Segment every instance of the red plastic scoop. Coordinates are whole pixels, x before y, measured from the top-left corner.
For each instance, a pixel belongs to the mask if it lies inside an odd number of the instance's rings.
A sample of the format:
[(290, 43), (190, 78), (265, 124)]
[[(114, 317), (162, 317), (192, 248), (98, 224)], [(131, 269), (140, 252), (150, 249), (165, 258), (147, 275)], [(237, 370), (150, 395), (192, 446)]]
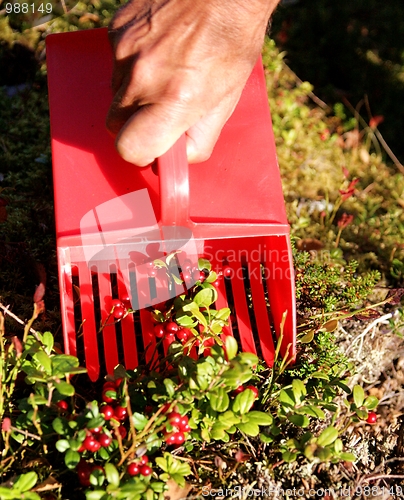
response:
[[(224, 331), (237, 337), (244, 351), (258, 352), (271, 366), (274, 357), (276, 337), (280, 336), (280, 325), (286, 312), (281, 353), (295, 356), (295, 314), (294, 279), (289, 234), (268, 104), (263, 70), (260, 62), (256, 65), (235, 111), (223, 130), (211, 158), (206, 162), (188, 167), (183, 138), (151, 168), (138, 168), (120, 158), (105, 127), (105, 119), (112, 97), (110, 86), (112, 59), (106, 28), (47, 36), (47, 52), (58, 257), (65, 351), (83, 357), (90, 377), (94, 381), (103, 371), (111, 372), (119, 362), (129, 369), (137, 365), (139, 358), (155, 342), (150, 312), (145, 308), (183, 292), (184, 287), (168, 285), (164, 272), (149, 276), (148, 262), (180, 248), (177, 267), (180, 271), (182, 255), (207, 257), (219, 273), (226, 267), (228, 276), (219, 283), (217, 307), (231, 307), (235, 319)], [(112, 299), (126, 295), (138, 313), (127, 315), (121, 322), (108, 324), (99, 332), (110, 312)]]

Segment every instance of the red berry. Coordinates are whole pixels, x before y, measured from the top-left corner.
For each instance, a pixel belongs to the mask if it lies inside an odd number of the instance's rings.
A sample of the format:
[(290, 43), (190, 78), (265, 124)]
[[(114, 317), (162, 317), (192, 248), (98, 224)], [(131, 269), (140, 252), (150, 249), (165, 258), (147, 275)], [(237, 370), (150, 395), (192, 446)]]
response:
[(131, 462), (127, 467), (127, 471), (129, 475), (134, 476), (139, 474), (140, 472), (140, 467), (138, 463), (134, 462)]
[(122, 306), (117, 306), (114, 308), (113, 315), (115, 319), (122, 319), (126, 312), (126, 308), (125, 308)]
[(90, 429), (90, 432), (93, 434), (100, 434), (102, 431), (103, 430), (101, 426), (100, 426)]
[(172, 321), (170, 321), (165, 324), (165, 331), (169, 334), (174, 334), (179, 330), (179, 326), (174, 322)]
[(124, 379), (123, 378), (119, 378), (115, 380), (114, 383), (116, 388), (119, 389)]
[(377, 414), (374, 412), (369, 412), (366, 421), (367, 423), (372, 424), (376, 423), (377, 419)]
[(227, 267), (223, 269), (223, 276), (227, 278), (230, 278), (232, 276), (233, 272), (231, 268), (229, 267)]
[(118, 428), (118, 431), (122, 439), (125, 439), (127, 435), (127, 431), (125, 427), (122, 425), (121, 424)]
[(108, 405), (105, 405), (101, 407), (100, 411), (103, 415), (105, 420), (110, 420), (114, 415), (114, 409), (112, 406)]
[(157, 275), (157, 269), (151, 268), (149, 268), (148, 271), (148, 276), (151, 277), (156, 277)]
[(102, 394), (102, 401), (106, 403), (111, 403), (115, 401), (117, 397), (117, 394), (115, 388), (113, 389), (115, 390), (110, 389), (104, 390)]
[(187, 333), (191, 331), (187, 330), (189, 329), (183, 328), (176, 332), (176, 335), (177, 339), (183, 342), (185, 342), (187, 341), (189, 337), (189, 333)]
[(243, 392), (244, 392), (245, 388), (242, 384), (241, 386), (237, 387), (233, 392), (235, 394), (239, 394)]
[(144, 456), (140, 457), (139, 462), (140, 465), (145, 465), (147, 464), (149, 460), (147, 455), (142, 455)]
[(84, 449), (91, 452), (95, 452), (99, 450), (101, 446), (100, 442), (92, 436), (88, 436), (84, 439), (83, 444)]
[(178, 413), (176, 412), (172, 412), (167, 415), (167, 417), (169, 422), (171, 426), (179, 427), (182, 419), (182, 416)]
[(181, 445), (185, 442), (185, 436), (183, 432), (178, 432), (174, 434), (174, 444)]
[(140, 468), (140, 474), (144, 476), (148, 476), (152, 474), (152, 468), (150, 466), (146, 465), (142, 465)]
[(167, 334), (165, 335), (165, 339), (168, 343), (172, 344), (171, 343), (175, 341), (176, 338), (174, 334)]
[(246, 387), (246, 389), (250, 389), (254, 394), (255, 398), (257, 399), (259, 395), (259, 391), (258, 390), (255, 386), (250, 385)]
[(192, 277), (189, 271), (188, 270), (181, 273), (180, 272), (180, 277), (183, 282), (187, 282), (191, 281)]
[(111, 303), (112, 307), (123, 307), (123, 304), (121, 300), (119, 299), (113, 299)]
[(67, 402), (65, 400), (61, 400), (56, 403), (57, 407), (63, 411), (67, 411), (69, 406)]
[(154, 334), (157, 338), (161, 338), (164, 337), (166, 332), (165, 331), (164, 323), (159, 323), (154, 326)]
[(125, 420), (128, 414), (127, 409), (126, 407), (121, 406), (117, 406), (114, 410), (114, 419), (115, 417), (118, 421), (122, 421)]
[(120, 299), (122, 303), (125, 307), (130, 307), (131, 305), (131, 297), (127, 294), (120, 296)]
[(176, 444), (176, 433), (170, 433), (165, 436), (165, 441), (167, 445), (172, 445)]
[(99, 436), (98, 440), (100, 443), (102, 447), (107, 447), (111, 445), (113, 440), (114, 439), (110, 436), (104, 433)]
[(110, 389), (115, 390), (116, 386), (114, 381), (106, 381), (103, 385), (103, 392)]
[(190, 429), (188, 421), (188, 417), (184, 416), (183, 416), (180, 421), (179, 425), (179, 429), (184, 432), (189, 432)]
[(76, 468), (80, 484), (84, 486), (90, 486), (90, 482), (89, 478), (92, 470), (90, 464), (89, 464), (83, 459), (81, 459)]

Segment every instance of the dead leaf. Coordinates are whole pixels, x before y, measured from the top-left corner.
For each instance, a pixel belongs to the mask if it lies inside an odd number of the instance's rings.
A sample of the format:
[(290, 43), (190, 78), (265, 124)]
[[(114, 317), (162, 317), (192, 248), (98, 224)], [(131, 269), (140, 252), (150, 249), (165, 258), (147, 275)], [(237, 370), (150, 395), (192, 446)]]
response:
[(381, 315), (377, 310), (373, 309), (367, 309), (353, 316), (357, 319), (360, 320), (365, 320), (376, 319), (380, 317)]
[(300, 338), (300, 342), (303, 343), (310, 343), (314, 338), (314, 330), (310, 330), (310, 331), (306, 333), (303, 337)]
[(164, 494), (164, 499), (167, 500), (178, 500), (185, 499), (192, 488), (192, 485), (186, 482), (184, 487), (180, 487), (175, 481), (171, 480), (170, 479), (167, 483), (168, 489)]
[(99, 22), (100, 19), (98, 15), (91, 13), (86, 13), (79, 18), (79, 22), (82, 23), (89, 21), (98, 22)]
[(33, 488), (31, 491), (42, 492), (48, 491), (60, 488), (62, 485), (56, 479), (51, 476), (50, 476), (40, 484)]
[(319, 250), (323, 248), (324, 247), (323, 243), (319, 240), (314, 238), (306, 238), (298, 241), (296, 245), (298, 250), (301, 251), (306, 251)]
[(397, 289), (393, 289), (389, 291), (386, 297), (386, 301), (393, 305), (397, 305), (400, 304), (402, 297), (404, 294), (404, 288), (399, 288)]

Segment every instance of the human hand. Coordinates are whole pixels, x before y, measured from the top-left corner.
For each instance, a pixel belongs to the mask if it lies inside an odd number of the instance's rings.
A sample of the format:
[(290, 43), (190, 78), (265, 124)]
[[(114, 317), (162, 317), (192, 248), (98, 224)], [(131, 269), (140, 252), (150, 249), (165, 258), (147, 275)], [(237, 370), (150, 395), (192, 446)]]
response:
[(114, 97), (107, 118), (107, 127), (116, 136), (116, 148), (124, 159), (139, 166), (146, 166), (163, 154), (185, 133), (188, 159), (190, 163), (208, 160), (223, 126), (232, 113), (261, 50), (268, 20), (279, 0), (130, 0), (115, 16), (110, 24), (109, 33), (114, 55), (114, 64), (112, 86)]

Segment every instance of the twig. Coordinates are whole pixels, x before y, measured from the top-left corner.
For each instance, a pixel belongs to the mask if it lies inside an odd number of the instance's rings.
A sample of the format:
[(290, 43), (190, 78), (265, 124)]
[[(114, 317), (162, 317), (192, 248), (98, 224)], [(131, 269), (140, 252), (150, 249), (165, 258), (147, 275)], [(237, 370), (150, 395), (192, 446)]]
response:
[[(329, 106), (311, 91), (307, 92), (309, 96), (318, 106), (327, 111), (331, 110), (330, 106)], [(303, 82), (297, 75), (289, 66), (285, 64), (285, 65), (287, 69), (292, 75), (295, 79), (300, 86)]]
[(349, 352), (357, 341), (360, 340), (361, 342), (356, 358), (358, 358), (361, 352), (363, 344), (363, 340), (367, 333), (373, 329), (376, 325), (388, 319), (392, 318), (392, 314), (391, 313), (387, 313), (387, 314), (375, 319), (371, 324), (366, 327), (364, 331), (355, 338), (350, 344), (345, 353), (346, 354)]
[[(15, 320), (22, 325), (26, 326), (26, 323), (9, 310), (9, 307), (11, 306), (4, 306), (1, 302), (0, 305), (0, 309), (2, 309), (5, 315), (9, 315), (11, 317)], [(36, 336), (38, 336), (38, 332), (32, 328), (30, 328), (29, 331)]]

